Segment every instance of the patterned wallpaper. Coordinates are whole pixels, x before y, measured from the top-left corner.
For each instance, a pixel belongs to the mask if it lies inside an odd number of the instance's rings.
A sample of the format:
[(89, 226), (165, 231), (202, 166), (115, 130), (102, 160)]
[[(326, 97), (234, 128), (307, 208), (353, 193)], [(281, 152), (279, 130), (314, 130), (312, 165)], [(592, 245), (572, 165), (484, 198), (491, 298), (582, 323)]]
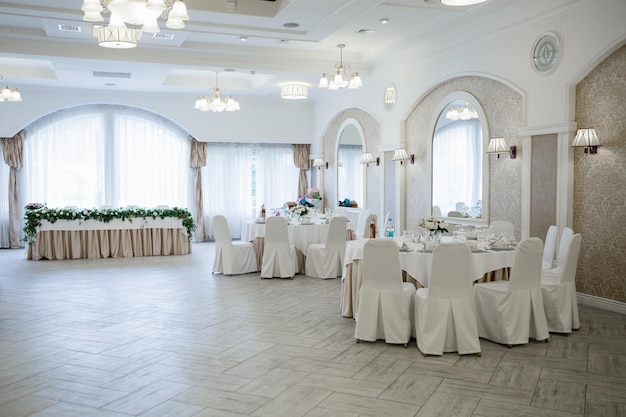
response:
[(582, 149), (575, 149), (573, 227), (575, 232), (582, 234), (583, 240), (576, 280), (577, 291), (626, 303), (626, 214), (626, 107), (624, 98), (626, 94), (626, 46), (623, 46), (597, 66), (576, 87), (576, 119), (578, 127), (594, 127), (602, 145), (596, 155), (585, 155)]
[[(373, 154), (375, 158), (378, 154), (378, 148), (381, 142), (381, 130), (380, 123), (370, 114), (363, 110), (355, 108), (345, 109), (333, 119), (324, 133), (322, 139), (322, 150), (324, 155), (324, 159), (329, 162), (329, 169), (324, 172), (324, 182), (323, 199), (326, 203), (331, 202), (331, 207), (336, 206), (337, 181), (336, 168), (336, 156), (337, 142), (339, 135), (339, 130), (344, 121), (351, 118), (358, 121), (362, 129), (365, 136), (366, 149)], [(366, 189), (367, 187), (366, 207), (373, 212), (380, 218), (380, 213), (377, 213), (382, 193), (382, 168), (371, 164), (366, 170)], [(364, 207), (362, 202), (358, 202), (360, 209)]]
[(514, 224), (517, 238), (521, 235), (521, 174), (524, 155), (518, 132), (523, 120), (522, 105), (522, 96), (511, 88), (497, 81), (477, 76), (468, 76), (453, 79), (437, 87), (419, 102), (406, 120), (407, 148), (411, 153), (415, 153), (415, 165), (410, 165), (405, 172), (406, 177), (405, 202), (405, 223), (409, 229), (415, 226), (420, 218), (430, 215), (431, 209), (431, 195), (428, 148), (428, 142), (432, 140), (432, 134), (429, 130), (431, 121), (438, 105), (448, 95), (454, 92), (463, 91), (475, 97), (480, 104), (486, 116), (490, 137), (503, 136), (509, 146), (513, 145), (517, 146), (517, 159), (510, 159), (505, 156), (496, 161), (496, 156), (490, 156), (490, 199), (484, 198), (483, 204), (489, 201), (489, 221), (498, 220), (508, 220)]

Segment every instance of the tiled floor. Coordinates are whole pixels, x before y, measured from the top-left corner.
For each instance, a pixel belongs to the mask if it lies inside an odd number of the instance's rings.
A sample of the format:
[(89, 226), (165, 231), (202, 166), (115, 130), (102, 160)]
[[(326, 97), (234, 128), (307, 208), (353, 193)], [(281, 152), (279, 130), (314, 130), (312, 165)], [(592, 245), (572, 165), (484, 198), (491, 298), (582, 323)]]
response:
[(626, 416), (626, 319), (621, 315), (581, 306), (582, 328), (569, 337), (552, 335), (550, 343), (538, 342), (510, 349), (481, 339), (483, 357), (450, 355), (423, 358), (413, 342), (407, 349), (382, 343), (354, 343), (354, 320), (340, 317), (340, 280), (319, 280), (299, 275), (293, 280), (261, 280), (258, 274), (239, 276), (212, 276), (213, 243), (194, 244), (192, 256), (60, 261), (26, 261), (22, 250), (0, 250), (0, 417), (24, 416), (87, 417), (95, 416), (202, 417), (269, 416), (273, 417), (442, 416)]

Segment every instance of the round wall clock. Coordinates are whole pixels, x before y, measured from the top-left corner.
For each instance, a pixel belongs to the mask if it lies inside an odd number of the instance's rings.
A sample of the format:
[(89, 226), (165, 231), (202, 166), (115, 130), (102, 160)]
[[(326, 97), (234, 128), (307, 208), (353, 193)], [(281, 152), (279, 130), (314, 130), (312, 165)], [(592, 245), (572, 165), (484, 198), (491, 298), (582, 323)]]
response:
[(532, 65), (535, 70), (541, 73), (548, 73), (555, 69), (561, 57), (560, 42), (558, 35), (552, 32), (548, 32), (540, 37), (534, 44), (532, 55)]

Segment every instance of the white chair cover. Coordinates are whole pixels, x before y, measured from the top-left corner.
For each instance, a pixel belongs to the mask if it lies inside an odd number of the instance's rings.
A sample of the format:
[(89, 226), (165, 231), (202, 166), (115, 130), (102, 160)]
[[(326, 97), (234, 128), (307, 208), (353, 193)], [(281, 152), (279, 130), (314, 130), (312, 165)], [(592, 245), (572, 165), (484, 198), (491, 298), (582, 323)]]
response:
[(336, 278), (342, 275), (344, 263), (343, 262), (346, 243), (347, 225), (347, 221), (346, 217), (333, 217), (330, 222), (327, 237), (325, 243), (312, 244), (308, 246), (305, 265), (305, 273), (307, 276), (326, 279), (332, 278)]
[(460, 218), (462, 217), (462, 213), (458, 211), (449, 211), (447, 215), (447, 217), (455, 217)]
[(261, 278), (270, 278), (274, 277), (287, 278), (294, 278), (297, 268), (297, 259), (294, 245), (289, 243), (289, 239), (287, 225), (287, 221), (284, 217), (276, 216), (266, 218), (265, 231), (264, 248), (261, 271)]
[(357, 239), (365, 238), (369, 238), (370, 234), (370, 225), (372, 221), (376, 223), (377, 218), (375, 214), (373, 214), (368, 211), (365, 211), (359, 214), (358, 222), (356, 226), (355, 234)]
[(566, 261), (566, 257), (570, 242), (574, 234), (573, 230), (571, 228), (565, 227), (562, 232), (557, 252), (556, 257), (555, 267), (562, 267)]
[(554, 264), (556, 245), (557, 229), (555, 225), (551, 225), (548, 230), (546, 236), (544, 243), (543, 255), (542, 260), (542, 269), (548, 269), (553, 268)]
[(216, 215), (213, 219), (213, 226), (215, 233), (216, 250), (213, 268), (213, 273), (222, 273), (228, 275), (233, 275), (249, 273), (258, 271), (256, 256), (252, 243), (248, 242), (232, 242), (230, 234), (227, 219), (222, 215)]
[(399, 250), (397, 245), (392, 239), (371, 239), (366, 242), (363, 249), (362, 284), (359, 293), (359, 307), (356, 318), (355, 338), (358, 340), (375, 341), (382, 338), (388, 343), (407, 344), (411, 336), (411, 320), (415, 290), (415, 286), (410, 283), (403, 282), (399, 258)]
[(442, 217), (442, 213), (440, 207), (438, 206), (433, 206), (432, 210), (432, 214), (433, 216), (439, 218), (437, 217)]
[(441, 244), (433, 251), (431, 276), (428, 288), (421, 288), (416, 291), (415, 306), (415, 332), (418, 347), (423, 354), (440, 355), (444, 352), (456, 352), (460, 354), (481, 353), (476, 316), (473, 299), (473, 286), (471, 272), (471, 254), (469, 249), (466, 245), (459, 243)]
[(547, 340), (549, 335), (541, 293), (541, 262), (543, 250), (543, 245), (541, 239), (535, 237), (526, 239), (518, 244), (512, 269), (510, 281), (498, 281), (475, 284), (474, 289), (474, 298), (477, 315), (479, 336), (502, 344), (511, 345), (528, 343), (529, 337), (539, 340)]
[(542, 271), (541, 285), (544, 307), (549, 331), (559, 333), (571, 333), (571, 331), (579, 328), (580, 324), (576, 294), (575, 278), (582, 239), (581, 235), (577, 233), (571, 238), (565, 258), (564, 266)]
[(495, 235), (497, 236), (502, 235), (512, 239), (515, 236), (514, 231), (514, 227), (512, 223), (508, 221), (494, 221), (489, 224), (487, 231), (487, 236)]

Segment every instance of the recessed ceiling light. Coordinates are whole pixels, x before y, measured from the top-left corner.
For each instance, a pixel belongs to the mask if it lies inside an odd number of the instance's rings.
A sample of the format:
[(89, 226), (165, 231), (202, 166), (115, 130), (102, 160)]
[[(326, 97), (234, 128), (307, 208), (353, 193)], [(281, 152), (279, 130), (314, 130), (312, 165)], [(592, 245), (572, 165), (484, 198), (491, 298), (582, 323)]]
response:
[(355, 33), (362, 35), (367, 35), (375, 33), (376, 30), (372, 29), (363, 29), (359, 30)]
[(391, 19), (384, 17), (386, 18), (380, 18), (379, 20), (381, 24), (387, 24), (390, 20)]
[(279, 42), (279, 43), (284, 44), (293, 44), (295, 41), (291, 39), (281, 39)]
[(222, 70), (225, 72), (234, 72), (237, 70), (232, 68), (231, 68), (227, 68)]
[(283, 24), (283, 27), (288, 28), (298, 28), (300, 25), (297, 23), (293, 22), (290, 22)]
[(246, 36), (240, 36), (239, 38), (241, 42), (244, 42), (248, 40), (248, 37)]

